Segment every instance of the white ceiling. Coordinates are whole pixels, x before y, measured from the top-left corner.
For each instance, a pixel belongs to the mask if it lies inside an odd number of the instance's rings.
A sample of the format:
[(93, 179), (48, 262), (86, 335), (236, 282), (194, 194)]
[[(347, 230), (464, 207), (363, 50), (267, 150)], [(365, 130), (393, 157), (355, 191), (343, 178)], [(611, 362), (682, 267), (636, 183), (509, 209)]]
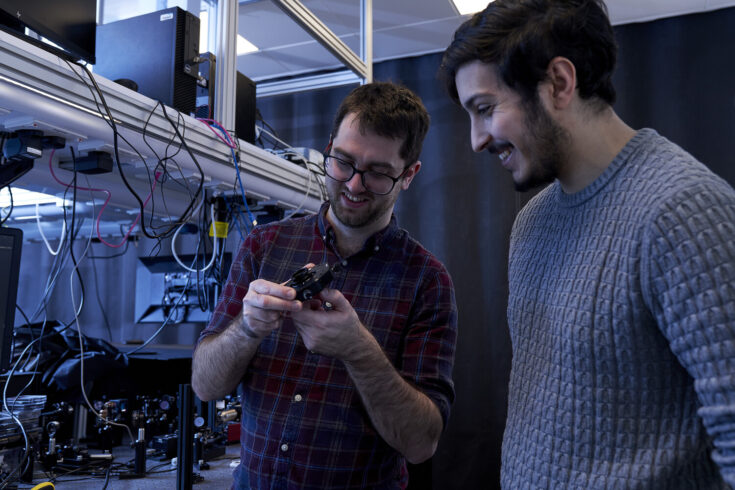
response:
[[(342, 68), (342, 64), (269, 0), (240, 0), (238, 26), (239, 33), (261, 49), (257, 52), (238, 57), (238, 70), (257, 82), (289, 76)], [(373, 58), (374, 62), (442, 51), (450, 41), (453, 31), (468, 17), (459, 15), (449, 0), (373, 0)], [(661, 18), (735, 6), (735, 0), (606, 0), (613, 25), (647, 21)], [(360, 47), (360, 0), (300, 0), (303, 4), (359, 56)]]

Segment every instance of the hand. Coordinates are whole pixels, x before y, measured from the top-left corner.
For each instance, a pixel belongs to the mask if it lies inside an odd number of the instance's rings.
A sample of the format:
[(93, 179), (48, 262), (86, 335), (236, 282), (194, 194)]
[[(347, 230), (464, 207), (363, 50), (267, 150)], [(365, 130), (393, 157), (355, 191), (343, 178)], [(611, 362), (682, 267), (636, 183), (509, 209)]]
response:
[[(291, 314), (294, 323), (306, 347), (314, 352), (344, 360), (348, 359), (358, 353), (366, 332), (355, 311), (341, 292), (335, 289), (323, 289), (317, 298), (303, 303), (304, 307), (299, 311)], [(328, 303), (331, 307), (327, 308), (323, 307)]]
[(241, 329), (249, 338), (261, 338), (267, 335), (273, 330), (280, 327), (284, 313), (301, 311), (302, 307), (301, 302), (295, 300), (295, 289), (261, 279), (257, 279), (251, 282), (246, 295), (243, 299), (242, 321), (240, 325)]

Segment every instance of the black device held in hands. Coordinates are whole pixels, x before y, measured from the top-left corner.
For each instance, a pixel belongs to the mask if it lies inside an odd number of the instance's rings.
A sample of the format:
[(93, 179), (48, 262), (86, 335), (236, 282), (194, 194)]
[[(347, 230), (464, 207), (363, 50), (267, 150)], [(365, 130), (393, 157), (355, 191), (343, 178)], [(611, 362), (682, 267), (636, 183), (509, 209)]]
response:
[(331, 266), (327, 263), (323, 263), (310, 268), (305, 267), (297, 270), (284, 285), (294, 288), (296, 291), (296, 299), (302, 301), (309, 300), (313, 298), (333, 280), (333, 273), (338, 272), (343, 264), (338, 262)]

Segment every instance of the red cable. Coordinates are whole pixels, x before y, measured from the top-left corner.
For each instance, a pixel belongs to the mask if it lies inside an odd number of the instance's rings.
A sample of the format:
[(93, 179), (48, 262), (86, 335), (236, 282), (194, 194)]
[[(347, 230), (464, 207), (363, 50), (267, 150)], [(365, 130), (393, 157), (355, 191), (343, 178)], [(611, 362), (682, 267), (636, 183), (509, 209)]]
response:
[(211, 123), (214, 123), (218, 125), (223, 128), (222, 124), (217, 121), (213, 119), (197, 118), (197, 120), (202, 122), (206, 124), (209, 128), (215, 135), (219, 139), (225, 144), (229, 147), (233, 149), (237, 149), (237, 145), (231, 139), (229, 134), (226, 130), (222, 132), (226, 133), (226, 141), (220, 132), (216, 131), (214, 127), (212, 127)]
[[(53, 149), (49, 159), (49, 167), (52, 176), (56, 182), (68, 188), (74, 186), (77, 190), (81, 190), (93, 192), (102, 192), (108, 196), (101, 208), (96, 220), (96, 228), (97, 236), (100, 242), (111, 248), (118, 248), (124, 245), (132, 231), (137, 225), (141, 217), (141, 213), (138, 213), (137, 217), (124, 236), (120, 244), (115, 245), (107, 242), (102, 237), (100, 231), (100, 223), (102, 214), (104, 211), (111, 198), (111, 193), (109, 190), (96, 188), (88, 188), (74, 185), (73, 183), (63, 183), (55, 174), (52, 163), (53, 157), (55, 153), (55, 149)], [(156, 172), (154, 181), (150, 193), (144, 202), (143, 207), (145, 207), (151, 198), (159, 178), (162, 172)]]

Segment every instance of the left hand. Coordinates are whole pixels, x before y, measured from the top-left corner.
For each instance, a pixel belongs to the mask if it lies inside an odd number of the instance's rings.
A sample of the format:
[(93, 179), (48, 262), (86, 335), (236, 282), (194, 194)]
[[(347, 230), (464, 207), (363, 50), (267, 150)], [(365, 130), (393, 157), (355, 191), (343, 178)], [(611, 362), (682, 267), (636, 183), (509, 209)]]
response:
[[(359, 351), (365, 330), (352, 306), (338, 289), (324, 289), (319, 294), (317, 298), (304, 302), (302, 310), (289, 313), (305, 345), (310, 351), (344, 360), (348, 359)], [(322, 307), (328, 302), (331, 306), (327, 311)]]

